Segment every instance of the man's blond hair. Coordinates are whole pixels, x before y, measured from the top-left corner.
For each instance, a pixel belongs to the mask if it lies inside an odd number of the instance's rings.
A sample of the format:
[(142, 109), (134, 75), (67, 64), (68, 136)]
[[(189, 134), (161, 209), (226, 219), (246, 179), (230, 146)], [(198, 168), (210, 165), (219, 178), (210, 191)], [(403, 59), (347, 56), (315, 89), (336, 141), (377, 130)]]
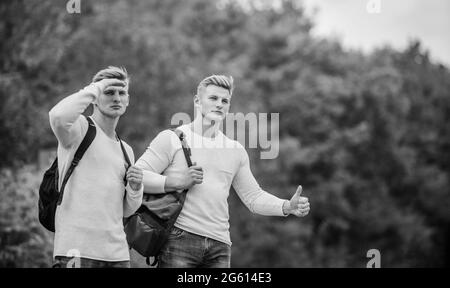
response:
[(108, 68), (101, 70), (95, 74), (95, 75), (92, 80), (92, 82), (96, 82), (100, 81), (104, 79), (117, 79), (123, 81), (124, 81), (128, 84), (130, 79), (126, 69), (122, 67), (109, 66)]
[(234, 81), (232, 76), (218, 75), (211, 75), (202, 80), (199, 84), (197, 88), (197, 94), (199, 94), (201, 90), (205, 88), (210, 85), (214, 85), (220, 87), (221, 87), (229, 91), (229, 92), (231, 96), (234, 88), (233, 83)]

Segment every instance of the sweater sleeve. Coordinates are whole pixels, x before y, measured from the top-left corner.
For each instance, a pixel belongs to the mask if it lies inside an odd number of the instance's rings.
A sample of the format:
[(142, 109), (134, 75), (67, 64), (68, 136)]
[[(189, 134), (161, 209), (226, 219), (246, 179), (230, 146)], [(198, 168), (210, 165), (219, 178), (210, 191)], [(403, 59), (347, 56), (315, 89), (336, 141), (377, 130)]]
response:
[(144, 188), (144, 192), (149, 193), (163, 193), (165, 192), (164, 188), (166, 179), (166, 176), (160, 174), (169, 166), (172, 161), (173, 156), (175, 152), (174, 146), (177, 139), (175, 134), (169, 130), (164, 130), (158, 134), (154, 140), (150, 144), (142, 156), (137, 160), (136, 165), (143, 170), (144, 178), (143, 176)]
[(239, 153), (242, 153), (240, 167), (233, 180), (232, 184), (239, 197), (249, 210), (253, 213), (269, 216), (286, 216), (283, 212), (283, 204), (286, 200), (277, 197), (261, 189), (261, 188), (252, 174), (250, 167), (248, 154), (242, 146)]
[(82, 138), (82, 124), (80, 120), (80, 116), (86, 109), (98, 96), (90, 89), (84, 89), (63, 99), (52, 108), (49, 112), (49, 119), (51, 128), (59, 142), (64, 148), (69, 148), (80, 139)]
[[(129, 182), (125, 188), (126, 190), (126, 196), (124, 202), (123, 211), (123, 215), (124, 217), (128, 217), (132, 215), (140, 206), (142, 203), (144, 185), (141, 185), (141, 188), (138, 190), (133, 190), (130, 185)], [(135, 159), (133, 149), (127, 145), (126, 149), (130, 158), (131, 163), (134, 163)]]

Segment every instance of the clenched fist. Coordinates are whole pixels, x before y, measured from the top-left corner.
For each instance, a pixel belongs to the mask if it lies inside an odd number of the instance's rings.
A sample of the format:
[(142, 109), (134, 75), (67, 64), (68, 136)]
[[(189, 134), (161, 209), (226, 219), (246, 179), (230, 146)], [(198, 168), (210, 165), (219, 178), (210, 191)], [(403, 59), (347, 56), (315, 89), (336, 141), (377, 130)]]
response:
[(132, 189), (135, 190), (135, 191), (140, 189), (142, 184), (143, 184), (143, 173), (142, 169), (141, 169), (136, 166), (132, 165), (133, 166), (130, 166), (126, 173), (126, 178)]
[(176, 191), (181, 192), (186, 189), (190, 189), (193, 185), (200, 184), (203, 182), (203, 170), (201, 166), (197, 166), (195, 161), (192, 166), (184, 170), (177, 173), (174, 173), (167, 177), (165, 185), (165, 191)]

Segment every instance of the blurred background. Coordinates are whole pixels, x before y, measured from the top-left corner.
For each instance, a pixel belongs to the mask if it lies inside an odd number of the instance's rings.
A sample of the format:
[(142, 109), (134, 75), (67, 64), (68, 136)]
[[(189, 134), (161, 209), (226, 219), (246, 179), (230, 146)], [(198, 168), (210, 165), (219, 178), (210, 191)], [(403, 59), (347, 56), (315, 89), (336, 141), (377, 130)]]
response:
[[(236, 86), (230, 112), (280, 113), (279, 157), (261, 161), (258, 149), (248, 149), (252, 170), (263, 189), (283, 198), (290, 198), (300, 183), (311, 204), (311, 213), (306, 217), (268, 217), (251, 214), (232, 191), (229, 198), (232, 242), (232, 267), (366, 267), (368, 249), (378, 249), (381, 254), (381, 267), (441, 267), (450, 265), (450, 108), (449, 5), (447, 1), (356, 1), (287, 1), (135, 0), (80, 0), (80, 13), (69, 14), (66, 6), (69, 1), (41, 0), (0, 1), (0, 267), (49, 267), (51, 263), (53, 234), (45, 230), (37, 220), (38, 188), (44, 172), (55, 155), (57, 142), (49, 127), (48, 112), (58, 101), (88, 84), (97, 71), (110, 65), (125, 66), (131, 75), (131, 104), (119, 123), (118, 132), (134, 149), (138, 158), (158, 132), (169, 127), (172, 115), (178, 112), (193, 114), (192, 97), (199, 81), (210, 74), (225, 74), (234, 76)], [(133, 254), (133, 267), (145, 267), (143, 258)]]

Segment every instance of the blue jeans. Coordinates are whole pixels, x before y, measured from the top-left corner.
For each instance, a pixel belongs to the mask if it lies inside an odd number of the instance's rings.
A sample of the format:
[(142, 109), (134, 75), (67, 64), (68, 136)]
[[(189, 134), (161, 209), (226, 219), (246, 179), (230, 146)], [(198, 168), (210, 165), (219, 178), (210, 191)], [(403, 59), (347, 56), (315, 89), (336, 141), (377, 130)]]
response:
[(130, 261), (104, 261), (85, 258), (79, 258), (60, 256), (56, 256), (52, 267), (55, 268), (130, 268)]
[(230, 268), (231, 248), (228, 244), (209, 238), (191, 233), (173, 226), (168, 240), (162, 249), (158, 259), (158, 268)]

